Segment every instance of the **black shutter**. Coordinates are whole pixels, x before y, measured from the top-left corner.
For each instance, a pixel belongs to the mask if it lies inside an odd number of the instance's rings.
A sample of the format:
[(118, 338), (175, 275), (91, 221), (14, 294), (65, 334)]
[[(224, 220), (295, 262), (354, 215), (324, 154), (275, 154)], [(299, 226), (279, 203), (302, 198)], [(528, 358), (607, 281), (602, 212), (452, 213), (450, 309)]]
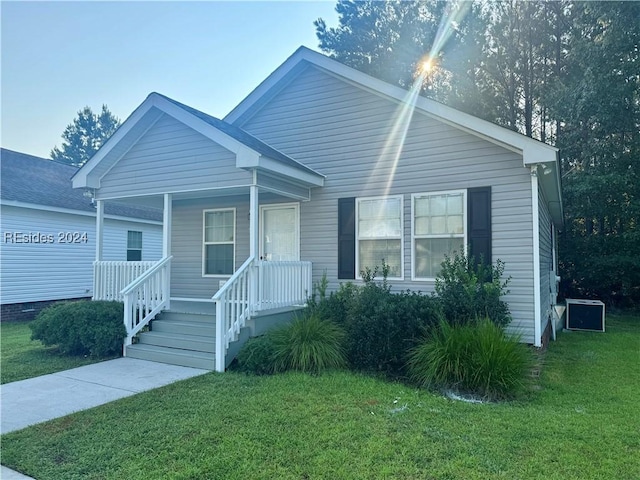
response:
[(338, 279), (355, 279), (355, 198), (340, 198), (338, 201)]
[(469, 255), (474, 257), (478, 264), (482, 258), (485, 264), (489, 265), (493, 262), (491, 253), (492, 247), (491, 236), (492, 238), (491, 225), (491, 187), (468, 188), (467, 195), (468, 229)]

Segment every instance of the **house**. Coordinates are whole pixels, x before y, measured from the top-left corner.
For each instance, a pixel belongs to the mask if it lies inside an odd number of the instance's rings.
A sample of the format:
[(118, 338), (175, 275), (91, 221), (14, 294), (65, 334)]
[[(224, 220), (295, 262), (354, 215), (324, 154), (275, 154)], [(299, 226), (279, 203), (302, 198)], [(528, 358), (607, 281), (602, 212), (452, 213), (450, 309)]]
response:
[[(507, 298), (514, 320), (511, 326), (526, 342), (540, 347), (550, 324), (557, 286), (556, 236), (563, 223), (557, 149), (373, 78), (302, 46), (221, 121), (160, 94), (152, 92), (104, 146), (73, 178), (74, 187), (91, 191), (97, 200), (99, 226), (103, 202), (115, 200), (164, 208), (163, 259), (127, 294), (125, 312), (130, 344), (134, 335), (161, 311), (160, 321), (172, 320), (173, 326), (163, 325), (156, 343), (141, 336), (141, 345), (127, 345), (127, 354), (140, 355), (139, 348), (158, 359), (172, 362), (164, 348), (171, 344), (169, 329), (180, 337), (184, 349), (193, 349), (197, 339), (186, 336), (189, 322), (177, 323), (185, 304), (197, 305), (211, 316), (199, 320), (217, 325), (214, 333), (209, 330), (209, 346), (200, 351), (215, 369), (223, 371), (230, 358), (227, 350), (250, 324), (250, 335), (270, 320), (269, 312), (282, 312), (302, 303), (325, 272), (332, 290), (345, 281), (360, 282), (360, 270), (381, 264), (383, 258), (390, 267), (389, 281), (395, 288), (432, 292), (440, 262), (449, 250), (467, 245), (475, 256), (505, 261), (505, 275), (512, 277)], [(142, 294), (149, 282), (159, 285), (152, 294)]]
[[(0, 198), (0, 286), (1, 316), (3, 320), (30, 320), (44, 307), (55, 301), (88, 298), (93, 295), (93, 265), (96, 248), (96, 210), (91, 199), (84, 196), (82, 191), (72, 189), (71, 178), (78, 168), (49, 160), (1, 148), (0, 153), (1, 179)], [(161, 258), (162, 242), (162, 212), (152, 209), (113, 204), (108, 204), (104, 220), (104, 259), (122, 264), (128, 263), (130, 269), (152, 264)]]

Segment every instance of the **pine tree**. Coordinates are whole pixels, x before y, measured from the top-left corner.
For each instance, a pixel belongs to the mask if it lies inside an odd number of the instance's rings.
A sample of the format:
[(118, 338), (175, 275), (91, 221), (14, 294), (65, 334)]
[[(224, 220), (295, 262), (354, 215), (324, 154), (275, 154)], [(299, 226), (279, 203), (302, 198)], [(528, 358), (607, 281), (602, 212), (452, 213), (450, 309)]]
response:
[(104, 104), (99, 115), (93, 113), (92, 109), (87, 106), (80, 110), (72, 123), (67, 126), (62, 135), (63, 141), (62, 148), (54, 147), (50, 154), (52, 160), (79, 167), (85, 164), (114, 132), (120, 126), (120, 121), (108, 109)]

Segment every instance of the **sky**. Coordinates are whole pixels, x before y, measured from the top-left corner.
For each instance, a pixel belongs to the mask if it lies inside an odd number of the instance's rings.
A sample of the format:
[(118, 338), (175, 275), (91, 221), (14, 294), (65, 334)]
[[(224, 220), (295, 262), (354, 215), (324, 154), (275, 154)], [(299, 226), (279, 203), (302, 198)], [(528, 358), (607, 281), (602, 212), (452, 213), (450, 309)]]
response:
[(98, 113), (104, 103), (114, 115), (124, 121), (150, 92), (158, 92), (219, 118), (223, 117), (293, 53), (301, 45), (319, 51), (313, 21), (321, 17), (331, 26), (337, 26), (338, 18), (333, 0), (316, 1), (282, 1), (110, 2), (85, 1), (63, 2), (1, 1), (0, 6), (0, 84), (1, 104), (0, 145), (4, 148), (48, 158), (53, 147), (62, 145), (62, 132), (84, 106)]

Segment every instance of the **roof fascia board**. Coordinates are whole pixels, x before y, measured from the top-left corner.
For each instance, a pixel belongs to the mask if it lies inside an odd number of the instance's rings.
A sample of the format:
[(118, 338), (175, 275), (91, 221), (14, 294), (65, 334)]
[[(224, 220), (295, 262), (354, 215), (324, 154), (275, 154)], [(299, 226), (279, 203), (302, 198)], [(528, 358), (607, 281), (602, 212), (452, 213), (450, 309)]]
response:
[[(231, 123), (236, 122), (277, 85), (288, 76), (291, 71), (297, 68), (302, 60), (306, 60), (309, 57), (308, 52), (315, 53), (305, 47), (300, 47), (282, 64), (264, 80), (251, 92), (230, 112), (222, 119), (226, 122)], [(247, 119), (244, 119), (240, 124), (245, 123)], [(283, 87), (290, 82), (287, 82), (281, 86)], [(325, 57), (321, 54), (316, 54), (322, 57)]]
[[(301, 47), (251, 93), (233, 110), (225, 117), (225, 121), (233, 123), (239, 119), (259, 101), (261, 96), (266, 95), (269, 90), (281, 81), (303, 61), (307, 62), (342, 80), (346, 80), (360, 88), (364, 87), (372, 93), (403, 103), (407, 94), (406, 90), (373, 77), (343, 64), (320, 53)], [(529, 165), (534, 163), (555, 161), (557, 149), (533, 139), (426, 98), (418, 97), (416, 107), (421, 113), (477, 136), (522, 155), (524, 164)]]
[[(25, 202), (0, 200), (0, 205), (33, 210), (83, 216), (95, 218), (96, 214), (88, 211), (77, 210), (65, 208), (48, 206), (44, 205), (27, 203)], [(120, 215), (105, 214), (103, 218), (108, 219), (124, 221), (138, 223), (142, 223), (156, 225), (162, 225), (162, 221), (158, 221), (136, 217), (128, 217)]]
[[(557, 148), (553, 147), (510, 130), (452, 108), (425, 97), (418, 97), (416, 101), (417, 112), (484, 139), (523, 156), (524, 165), (529, 165), (535, 163), (556, 161)], [(387, 99), (391, 98), (401, 104), (405, 102), (408, 92), (400, 87), (388, 83), (365, 74), (321, 55), (321, 57), (330, 62), (323, 62), (327, 65), (317, 65), (328, 74), (346, 81), (358, 87), (364, 87), (370, 92)], [(327, 64), (333, 68), (328, 69)]]
[(73, 188), (79, 188), (86, 187), (97, 188), (99, 185), (99, 180), (95, 185), (89, 184), (88, 177), (95, 168), (131, 130), (140, 119), (151, 110), (154, 105), (149, 96), (125, 121), (89, 161), (86, 162), (72, 177), (72, 182)]
[(324, 182), (325, 176), (301, 170), (274, 160), (264, 156), (261, 156), (259, 160), (258, 168), (263, 169), (276, 174), (284, 176), (307, 185), (319, 187), (324, 186)]
[(250, 162), (253, 161), (257, 162), (259, 154), (239, 141), (230, 136), (184, 109), (158, 95), (151, 94), (156, 106), (172, 117), (205, 136), (238, 156), (242, 156), (244, 161)]

